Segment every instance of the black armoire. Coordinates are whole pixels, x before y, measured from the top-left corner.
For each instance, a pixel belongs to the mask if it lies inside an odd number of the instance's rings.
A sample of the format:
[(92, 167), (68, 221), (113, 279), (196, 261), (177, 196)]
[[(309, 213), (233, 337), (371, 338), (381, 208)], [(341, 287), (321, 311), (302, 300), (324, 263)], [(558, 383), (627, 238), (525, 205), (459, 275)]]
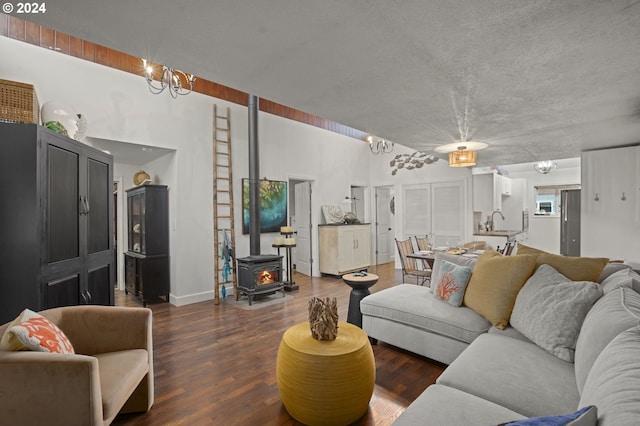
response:
[(35, 124), (0, 123), (0, 300), (0, 324), (13, 319), (24, 309), (40, 310), (61, 306), (84, 304), (114, 305), (113, 230), (113, 160), (110, 155)]
[(149, 302), (161, 300), (168, 302), (170, 289), (169, 266), (169, 228), (168, 187), (164, 185), (144, 185), (127, 190), (128, 250), (125, 254), (125, 292), (137, 295), (142, 301), (144, 306)]

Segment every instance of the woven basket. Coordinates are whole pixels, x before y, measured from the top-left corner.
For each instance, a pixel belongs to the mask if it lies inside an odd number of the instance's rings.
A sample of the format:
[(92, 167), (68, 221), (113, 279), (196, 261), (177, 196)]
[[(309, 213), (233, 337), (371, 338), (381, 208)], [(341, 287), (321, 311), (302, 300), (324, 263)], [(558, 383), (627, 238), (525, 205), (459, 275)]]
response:
[(150, 175), (141, 169), (140, 171), (134, 174), (133, 181), (134, 185), (138, 186), (142, 184), (146, 181), (150, 180)]
[(34, 85), (0, 79), (0, 121), (5, 122), (13, 122), (32, 123), (39, 124), (40, 118), (40, 108)]

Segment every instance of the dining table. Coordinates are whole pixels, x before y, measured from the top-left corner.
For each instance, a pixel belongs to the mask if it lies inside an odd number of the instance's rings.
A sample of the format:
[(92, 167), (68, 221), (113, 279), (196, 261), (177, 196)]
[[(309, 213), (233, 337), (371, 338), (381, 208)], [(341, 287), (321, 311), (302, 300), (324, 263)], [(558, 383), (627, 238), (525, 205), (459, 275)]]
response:
[(422, 260), (430, 269), (434, 269), (433, 268), (435, 257), (436, 252), (443, 252), (449, 254), (459, 255), (463, 255), (467, 257), (478, 257), (484, 250), (471, 250), (467, 251), (458, 249), (450, 249), (446, 248), (448, 249), (423, 250), (412, 253), (407, 255), (407, 257), (414, 259)]

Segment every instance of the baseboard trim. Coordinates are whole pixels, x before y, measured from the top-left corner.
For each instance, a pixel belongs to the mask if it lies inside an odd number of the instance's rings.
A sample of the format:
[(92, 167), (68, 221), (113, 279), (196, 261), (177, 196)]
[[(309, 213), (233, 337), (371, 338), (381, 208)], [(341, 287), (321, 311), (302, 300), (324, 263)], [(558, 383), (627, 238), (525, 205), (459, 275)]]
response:
[[(172, 305), (177, 306), (183, 306), (196, 303), (212, 300), (215, 298), (215, 294), (214, 290), (182, 296), (175, 296), (174, 294), (170, 294), (169, 300)], [(233, 295), (233, 287), (225, 289), (227, 293), (226, 296), (228, 297)], [(222, 300), (222, 296), (221, 292), (219, 296)]]

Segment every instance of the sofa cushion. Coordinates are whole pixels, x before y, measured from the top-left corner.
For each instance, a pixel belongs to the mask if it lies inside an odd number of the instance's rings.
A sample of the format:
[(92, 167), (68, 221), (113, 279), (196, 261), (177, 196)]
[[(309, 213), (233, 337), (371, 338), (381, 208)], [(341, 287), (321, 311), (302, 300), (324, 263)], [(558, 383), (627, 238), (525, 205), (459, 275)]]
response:
[(461, 306), (463, 298), (471, 273), (471, 268), (466, 266), (460, 266), (443, 260), (440, 270), (441, 274), (439, 280), (435, 282), (434, 294), (439, 299), (447, 302), (455, 307)]
[(149, 371), (149, 355), (147, 351), (143, 349), (134, 349), (95, 355), (98, 361), (103, 410), (103, 418), (113, 418), (138, 386), (143, 378)]
[(466, 290), (463, 303), (487, 319), (496, 327), (502, 329), (507, 327), (517, 294), (526, 281), (533, 273), (536, 262), (536, 255), (505, 256), (493, 250), (486, 250), (479, 258)]
[(74, 354), (74, 349), (71, 343), (63, 331), (52, 322), (41, 315), (26, 308), (12, 323), (10, 323), (0, 341), (0, 347), (4, 350), (30, 350), (35, 351), (68, 354)]
[(635, 292), (640, 292), (640, 275), (628, 266), (615, 272), (606, 277), (601, 283), (603, 290), (605, 293), (620, 287), (632, 288)]
[(395, 426), (435, 425), (495, 425), (508, 421), (525, 418), (520, 414), (494, 403), (451, 387), (435, 384), (430, 386), (415, 400), (411, 404), (393, 424)]
[(621, 333), (612, 340), (597, 358), (586, 380), (580, 401), (580, 405), (596, 405), (598, 409), (598, 424), (602, 426), (617, 425), (637, 425), (640, 418), (640, 326), (636, 326)]
[(533, 343), (521, 333), (513, 327), (510, 326), (504, 329), (499, 329), (495, 327), (491, 327), (488, 332), (490, 334), (494, 334), (516, 339), (521, 340), (525, 342)]
[(604, 280), (613, 274), (622, 270), (628, 270), (633, 271), (633, 268), (629, 265), (624, 263), (608, 262), (603, 269), (598, 280), (599, 283), (603, 283)]
[(552, 266), (562, 274), (574, 281), (586, 281), (597, 282), (605, 266), (609, 260), (608, 258), (599, 258), (575, 257), (553, 254), (518, 243), (518, 248), (517, 255), (537, 255), (536, 268), (543, 264), (547, 264)]
[(486, 332), (490, 327), (490, 323), (471, 309), (464, 307), (456, 308), (447, 303), (437, 299), (427, 288), (410, 284), (400, 284), (372, 294), (364, 298), (360, 305), (362, 314), (370, 316), (383, 318), (465, 342), (469, 343), (481, 334)]
[(571, 414), (531, 418), (522, 420), (518, 420), (502, 424), (501, 426), (582, 426), (597, 426), (597, 407), (593, 406), (588, 406), (582, 408)]
[(585, 281), (576, 282), (572, 281), (560, 273), (550, 265), (542, 264), (527, 281), (518, 294), (510, 321), (511, 325), (536, 344), (556, 356), (566, 361), (573, 362), (576, 340), (585, 317), (590, 308), (603, 294), (599, 284)]
[(586, 316), (576, 343), (575, 358), (575, 372), (578, 389), (582, 392), (586, 379), (596, 359), (604, 348), (621, 332), (637, 324), (640, 316), (640, 294), (628, 288), (622, 288), (608, 292), (596, 302)]
[(493, 334), (483, 334), (476, 339), (442, 374), (437, 380), (438, 384), (454, 387), (500, 405), (528, 417), (547, 416), (573, 412), (578, 406), (579, 396), (575, 383), (574, 368), (573, 364), (559, 359), (532, 343)]

